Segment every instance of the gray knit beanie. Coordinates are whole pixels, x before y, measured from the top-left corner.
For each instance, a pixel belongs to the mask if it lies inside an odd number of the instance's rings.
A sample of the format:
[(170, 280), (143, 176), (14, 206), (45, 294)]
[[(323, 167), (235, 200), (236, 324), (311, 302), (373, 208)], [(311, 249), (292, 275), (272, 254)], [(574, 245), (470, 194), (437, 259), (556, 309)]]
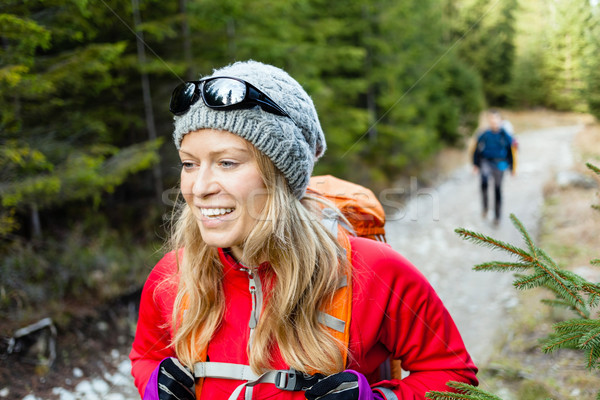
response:
[(326, 146), (324, 135), (312, 100), (299, 83), (283, 70), (273, 66), (250, 60), (245, 62), (238, 62), (214, 71), (212, 75), (205, 78), (220, 76), (238, 78), (248, 82), (263, 92), (290, 115), (293, 121), (288, 117), (276, 115), (263, 110), (257, 106), (250, 109), (228, 110), (215, 110), (207, 107), (201, 99), (191, 106), (190, 110), (180, 116), (175, 116), (174, 143), (179, 150), (184, 134), (206, 128), (229, 131), (247, 140), (268, 157), (286, 178), (293, 193), (298, 199), (303, 196), (313, 170), (314, 162), (324, 153)]

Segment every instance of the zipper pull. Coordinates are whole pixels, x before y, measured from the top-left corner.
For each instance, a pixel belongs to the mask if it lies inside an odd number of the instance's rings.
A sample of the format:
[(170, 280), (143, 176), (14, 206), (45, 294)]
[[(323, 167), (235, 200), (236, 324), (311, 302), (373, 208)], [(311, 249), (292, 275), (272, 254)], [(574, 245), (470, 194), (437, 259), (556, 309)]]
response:
[(256, 284), (253, 273), (248, 269), (249, 279), (249, 289), (251, 296), (252, 308), (250, 316), (249, 325), (249, 329), (254, 329), (257, 324), (257, 305), (256, 290), (257, 292)]

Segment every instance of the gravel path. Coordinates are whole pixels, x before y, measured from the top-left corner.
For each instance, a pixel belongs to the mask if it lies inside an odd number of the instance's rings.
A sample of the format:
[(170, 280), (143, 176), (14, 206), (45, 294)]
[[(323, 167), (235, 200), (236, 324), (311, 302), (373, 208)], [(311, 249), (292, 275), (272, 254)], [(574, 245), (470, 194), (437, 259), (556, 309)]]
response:
[(501, 240), (521, 245), (521, 236), (507, 217), (512, 213), (518, 217), (533, 236), (537, 235), (543, 204), (543, 186), (559, 171), (568, 170), (572, 165), (571, 141), (583, 125), (543, 129), (526, 132), (518, 135), (520, 149), (517, 176), (507, 174), (503, 183), (503, 216), (499, 226), (494, 226), (489, 212), (487, 220), (482, 218), (480, 200), (479, 177), (473, 174), (471, 165), (466, 165), (456, 170), (448, 180), (435, 189), (422, 189), (409, 191), (412, 199), (395, 215), (390, 215), (386, 230), (388, 242), (417, 266), (431, 282), (453, 317), (473, 358), (479, 366), (488, 362), (491, 350), (490, 345), (507, 324), (507, 310), (518, 304), (516, 292), (512, 285), (512, 274), (476, 272), (471, 269), (476, 264), (493, 260), (506, 259), (505, 255), (460, 239), (453, 230), (460, 227), (483, 233)]

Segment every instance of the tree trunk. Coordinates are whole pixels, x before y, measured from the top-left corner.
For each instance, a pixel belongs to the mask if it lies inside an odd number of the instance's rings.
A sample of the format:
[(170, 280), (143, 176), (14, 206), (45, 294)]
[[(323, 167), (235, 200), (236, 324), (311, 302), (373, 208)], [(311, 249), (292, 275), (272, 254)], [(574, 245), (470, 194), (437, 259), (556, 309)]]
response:
[(180, 12), (182, 16), (182, 26), (181, 26), (183, 42), (184, 59), (186, 67), (185, 74), (185, 80), (193, 80), (196, 78), (193, 76), (194, 72), (192, 68), (192, 53), (191, 36), (189, 24), (188, 20), (187, 7), (187, 0), (179, 0), (179, 4)]
[[(143, 32), (138, 29), (141, 22), (141, 18), (139, 10), (139, 0), (131, 0), (134, 24), (137, 40), (136, 39), (138, 61), (141, 71), (141, 80), (145, 113), (146, 124), (148, 133), (148, 138), (154, 141), (157, 137), (156, 128), (154, 119), (151, 94), (148, 74), (142, 69), (146, 62), (145, 43), (144, 44)], [(153, 175), (155, 195), (158, 202), (162, 202), (162, 194), (163, 190), (161, 165), (160, 167), (160, 161), (153, 165)]]
[(32, 236), (34, 238), (40, 238), (42, 235), (41, 224), (39, 216), (39, 212), (36, 204), (32, 202), (30, 209)]
[(231, 18), (227, 18), (226, 27), (228, 47), (228, 55), (231, 60), (236, 60), (236, 53), (235, 30), (235, 19)]
[[(375, 142), (377, 138), (377, 130), (376, 126), (378, 122), (377, 118), (375, 85), (371, 80), (373, 65), (373, 60), (371, 46), (367, 43), (365, 46), (366, 51), (365, 64), (366, 75), (368, 80), (368, 84), (366, 96), (369, 129), (368, 127), (368, 137), (370, 142)], [(367, 21), (367, 35), (369, 38), (373, 36), (371, 30), (371, 16), (367, 6), (363, 6), (362, 11), (363, 19)]]

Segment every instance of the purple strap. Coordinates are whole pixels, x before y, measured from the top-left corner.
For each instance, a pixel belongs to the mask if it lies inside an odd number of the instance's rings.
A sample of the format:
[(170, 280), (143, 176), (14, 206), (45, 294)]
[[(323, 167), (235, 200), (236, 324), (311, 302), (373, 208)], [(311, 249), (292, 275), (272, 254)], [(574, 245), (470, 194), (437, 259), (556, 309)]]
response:
[(357, 376), (358, 380), (359, 394), (359, 398), (356, 400), (385, 400), (379, 393), (373, 392), (366, 378), (363, 374), (353, 370), (347, 370), (344, 372), (350, 372)]
[(142, 400), (159, 400), (158, 389), (158, 375), (160, 367), (160, 362), (159, 364), (152, 373), (146, 386)]

